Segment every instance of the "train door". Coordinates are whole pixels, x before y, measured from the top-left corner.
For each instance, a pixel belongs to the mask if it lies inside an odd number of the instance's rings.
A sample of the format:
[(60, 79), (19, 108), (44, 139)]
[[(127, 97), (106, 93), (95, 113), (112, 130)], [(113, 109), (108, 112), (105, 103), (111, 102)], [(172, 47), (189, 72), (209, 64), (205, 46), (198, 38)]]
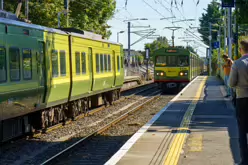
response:
[(116, 58), (115, 51), (112, 51), (112, 62), (113, 60), (112, 64), (114, 79), (114, 83), (113, 83), (115, 87), (116, 83)]
[(47, 90), (46, 70), (46, 66), (45, 49), (46, 51), (45, 47), (45, 43), (44, 42), (40, 42), (38, 43), (39, 45), (39, 51), (37, 55), (38, 72), (39, 89), (40, 97), (40, 103), (45, 103), (46, 96)]
[(88, 50), (88, 66), (90, 81), (91, 86), (90, 91), (94, 90), (93, 89), (94, 76), (93, 71), (94, 73), (93, 68), (93, 55), (92, 48), (89, 47)]

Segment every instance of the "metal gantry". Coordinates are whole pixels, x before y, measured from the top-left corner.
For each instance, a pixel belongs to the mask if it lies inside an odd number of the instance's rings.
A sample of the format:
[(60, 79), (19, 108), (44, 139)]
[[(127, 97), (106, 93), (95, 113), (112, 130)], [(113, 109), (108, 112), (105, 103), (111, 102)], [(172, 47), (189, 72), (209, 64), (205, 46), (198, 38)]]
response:
[[(131, 46), (132, 46), (137, 43), (149, 37), (155, 37), (158, 35), (152, 35), (155, 33), (156, 29), (150, 28), (150, 24), (149, 26), (131, 26), (131, 21), (145, 20), (149, 20), (146, 18), (135, 18), (133, 19), (125, 20), (122, 22), (127, 22), (128, 24), (128, 57), (127, 62), (128, 60), (128, 64), (129, 66), (130, 56), (130, 52)], [(131, 33), (133, 33), (141, 37), (141, 38), (131, 44)], [(148, 28), (150, 29), (143, 30), (131, 31), (131, 28)]]
[(174, 35), (174, 31), (175, 31), (182, 28), (183, 27), (165, 27), (165, 29), (173, 30), (172, 31), (172, 47), (174, 47), (174, 40), (175, 36)]

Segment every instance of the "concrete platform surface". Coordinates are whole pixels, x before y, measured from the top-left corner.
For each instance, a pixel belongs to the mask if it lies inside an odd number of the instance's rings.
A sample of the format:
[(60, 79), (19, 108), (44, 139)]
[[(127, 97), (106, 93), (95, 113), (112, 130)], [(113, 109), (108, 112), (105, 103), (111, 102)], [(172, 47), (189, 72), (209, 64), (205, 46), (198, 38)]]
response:
[(237, 127), (234, 109), (228, 99), (224, 99), (225, 92), (221, 81), (215, 77), (199, 76), (190, 83), (157, 114), (145, 125), (125, 143), (119, 151), (107, 162), (104, 164), (109, 165), (115, 164), (122, 165), (192, 165), (232, 165), (236, 162), (239, 162), (238, 138)]

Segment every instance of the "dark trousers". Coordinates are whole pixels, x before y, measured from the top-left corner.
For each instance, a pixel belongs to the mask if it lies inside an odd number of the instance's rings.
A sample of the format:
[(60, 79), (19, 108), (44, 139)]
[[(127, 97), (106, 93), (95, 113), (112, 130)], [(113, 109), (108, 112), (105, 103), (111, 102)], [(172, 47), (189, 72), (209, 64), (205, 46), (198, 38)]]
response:
[(248, 149), (246, 133), (248, 133), (248, 98), (237, 98), (236, 103), (236, 109), (237, 119), (239, 131), (239, 136), (240, 154), (242, 162), (244, 165), (248, 165)]

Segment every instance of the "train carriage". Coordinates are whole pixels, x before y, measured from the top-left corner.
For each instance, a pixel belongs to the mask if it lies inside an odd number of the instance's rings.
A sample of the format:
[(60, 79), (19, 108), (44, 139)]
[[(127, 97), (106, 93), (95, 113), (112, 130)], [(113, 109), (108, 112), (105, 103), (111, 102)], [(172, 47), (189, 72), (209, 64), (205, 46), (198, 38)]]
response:
[(202, 66), (203, 68), (203, 62), (201, 58), (197, 55), (193, 53), (188, 50), (183, 48), (170, 47), (168, 48), (162, 48), (157, 50), (153, 53), (154, 63), (155, 61), (154, 70), (154, 82), (158, 83), (161, 88), (166, 91), (172, 89), (179, 88), (184, 86), (193, 79), (197, 76), (201, 74), (203, 71)]
[(52, 125), (70, 118), (74, 118), (78, 114), (88, 111), (90, 107), (96, 107), (102, 104), (111, 103), (119, 97), (121, 87), (124, 81), (123, 56), (122, 46), (117, 43), (110, 42), (102, 38), (102, 36), (89, 32), (72, 29), (55, 29), (29, 24), (23, 22), (1, 18), (0, 21), (0, 117), (0, 143), (36, 129), (44, 129)]

